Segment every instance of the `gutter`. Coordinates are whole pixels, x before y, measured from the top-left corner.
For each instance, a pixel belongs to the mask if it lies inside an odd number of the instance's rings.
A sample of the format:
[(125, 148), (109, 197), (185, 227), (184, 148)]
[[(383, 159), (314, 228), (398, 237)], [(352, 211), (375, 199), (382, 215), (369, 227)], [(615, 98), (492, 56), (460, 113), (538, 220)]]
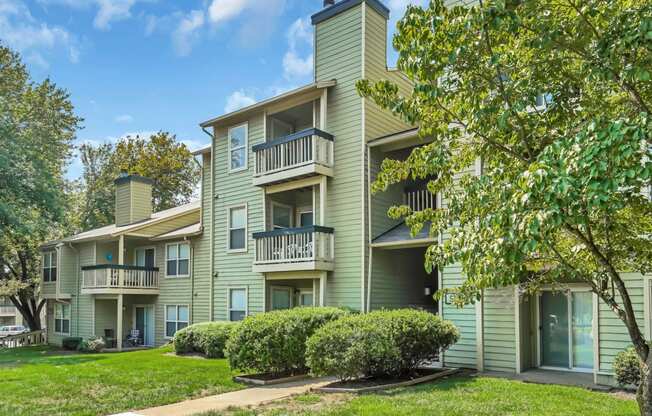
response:
[(211, 138), (210, 167), (209, 171), (210, 181), (209, 199), (210, 201), (209, 209), (211, 226), (208, 228), (209, 236), (209, 274), (210, 278), (209, 283), (209, 322), (214, 320), (214, 260), (214, 232), (213, 228), (214, 224), (214, 177), (213, 173), (214, 159), (214, 142), (215, 138), (213, 134), (202, 125), (201, 130)]

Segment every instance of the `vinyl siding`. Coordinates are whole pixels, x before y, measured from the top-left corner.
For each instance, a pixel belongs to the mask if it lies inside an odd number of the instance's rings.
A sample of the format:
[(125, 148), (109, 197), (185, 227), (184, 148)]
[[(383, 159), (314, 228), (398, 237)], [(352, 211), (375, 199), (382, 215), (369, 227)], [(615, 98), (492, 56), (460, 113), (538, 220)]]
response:
[(485, 291), (482, 304), (484, 316), (483, 338), (484, 342), (484, 369), (487, 371), (501, 371), (516, 372), (516, 367), (515, 302), (515, 295), (513, 286), (499, 289), (490, 289)]
[(145, 219), (150, 218), (152, 213), (152, 185), (136, 181), (131, 181), (131, 223)]
[(115, 214), (116, 224), (119, 225), (123, 225), (131, 223), (131, 187), (129, 182), (116, 186)]

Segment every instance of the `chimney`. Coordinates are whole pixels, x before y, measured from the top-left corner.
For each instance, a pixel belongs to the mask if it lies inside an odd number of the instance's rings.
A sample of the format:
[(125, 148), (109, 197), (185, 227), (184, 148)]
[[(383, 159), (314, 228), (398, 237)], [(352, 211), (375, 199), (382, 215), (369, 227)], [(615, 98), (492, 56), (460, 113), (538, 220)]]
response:
[(335, 0), (324, 0), (323, 3), (323, 7), (326, 8), (334, 5), (335, 4)]
[(122, 172), (114, 182), (116, 195), (115, 210), (115, 220), (117, 226), (123, 226), (145, 220), (150, 218), (152, 213), (152, 180), (138, 175), (131, 175), (126, 172)]

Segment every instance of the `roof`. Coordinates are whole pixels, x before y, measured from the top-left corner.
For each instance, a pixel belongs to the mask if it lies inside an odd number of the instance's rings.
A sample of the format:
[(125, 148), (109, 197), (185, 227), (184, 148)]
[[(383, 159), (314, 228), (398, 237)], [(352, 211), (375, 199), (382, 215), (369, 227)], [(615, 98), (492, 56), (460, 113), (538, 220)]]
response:
[(150, 218), (142, 221), (122, 226), (117, 226), (114, 224), (76, 234), (62, 239), (48, 242), (43, 244), (42, 248), (50, 247), (57, 244), (64, 243), (70, 243), (88, 241), (109, 237), (114, 237), (179, 216), (185, 214), (195, 211), (200, 209), (200, 201), (194, 201), (187, 204), (161, 211), (152, 214)]
[(210, 145), (208, 145), (193, 151), (191, 153), (196, 156), (197, 155), (208, 153), (211, 153), (212, 151), (212, 146)]
[(410, 228), (403, 221), (372, 240), (372, 245), (389, 245), (393, 243), (401, 243), (419, 240), (428, 240), (433, 239), (429, 234), (430, 227), (429, 224), (425, 224), (416, 236), (412, 236)]
[(386, 19), (389, 19), (390, 10), (379, 0), (342, 0), (331, 6), (325, 8), (311, 16), (312, 24), (314, 25), (324, 21), (334, 16), (352, 8), (360, 4), (364, 1)]
[(336, 85), (336, 80), (319, 81), (315, 82), (284, 93), (267, 99), (251, 105), (200, 123), (200, 127), (206, 127), (225, 121), (234, 117), (243, 115), (249, 112), (260, 109), (268, 105), (284, 100), (293, 96), (309, 92), (315, 90), (331, 87)]
[(202, 230), (201, 223), (197, 222), (188, 226), (177, 229), (151, 238), (150, 240), (157, 241), (161, 240), (176, 239), (178, 238), (192, 236), (201, 234)]
[(398, 141), (410, 138), (417, 137), (419, 132), (419, 127), (409, 129), (402, 131), (393, 133), (379, 137), (369, 140), (368, 145), (372, 147), (377, 146), (384, 144)]

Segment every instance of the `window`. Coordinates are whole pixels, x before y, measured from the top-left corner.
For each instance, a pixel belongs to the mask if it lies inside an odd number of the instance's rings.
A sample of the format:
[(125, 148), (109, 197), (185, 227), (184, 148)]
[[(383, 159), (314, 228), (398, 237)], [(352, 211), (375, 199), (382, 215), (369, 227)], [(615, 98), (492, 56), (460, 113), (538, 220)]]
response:
[(151, 268), (155, 267), (155, 248), (135, 248), (135, 265), (140, 267), (144, 267)]
[(188, 243), (177, 243), (173, 244), (168, 244), (166, 252), (166, 277), (185, 277), (189, 276), (189, 270), (190, 248)]
[(313, 306), (314, 304), (313, 296), (313, 292), (310, 290), (300, 290), (299, 298), (299, 302), (300, 306)]
[(301, 227), (312, 226), (313, 224), (313, 212), (311, 211), (307, 211), (309, 212), (304, 212), (300, 213), (300, 225)]
[(166, 305), (165, 317), (165, 336), (168, 338), (172, 338), (177, 331), (182, 329), (188, 326), (189, 322), (189, 309), (187, 305)]
[(246, 317), (247, 313), (247, 289), (229, 289), (229, 298), (228, 315), (230, 321), (238, 321), (242, 320)]
[(272, 203), (272, 215), (273, 229), (282, 229), (291, 227), (292, 209), (290, 206), (285, 205), (277, 203)]
[(233, 207), (228, 209), (228, 250), (235, 251), (246, 251), (246, 233), (247, 213), (246, 206), (241, 206), (239, 207)]
[(57, 279), (57, 253), (54, 251), (50, 252), (43, 253), (43, 259), (42, 263), (43, 269), (43, 282), (55, 282)]
[(55, 328), (54, 332), (58, 334), (62, 334), (66, 335), (70, 334), (70, 304), (56, 303), (55, 306), (55, 320), (54, 324)]
[(247, 142), (248, 128), (247, 123), (239, 126), (233, 127), (228, 130), (228, 143), (230, 159), (229, 171), (232, 172), (247, 169)]
[(292, 307), (292, 303), (293, 289), (289, 287), (272, 287), (271, 290), (272, 310), (276, 310), (289, 309)]

